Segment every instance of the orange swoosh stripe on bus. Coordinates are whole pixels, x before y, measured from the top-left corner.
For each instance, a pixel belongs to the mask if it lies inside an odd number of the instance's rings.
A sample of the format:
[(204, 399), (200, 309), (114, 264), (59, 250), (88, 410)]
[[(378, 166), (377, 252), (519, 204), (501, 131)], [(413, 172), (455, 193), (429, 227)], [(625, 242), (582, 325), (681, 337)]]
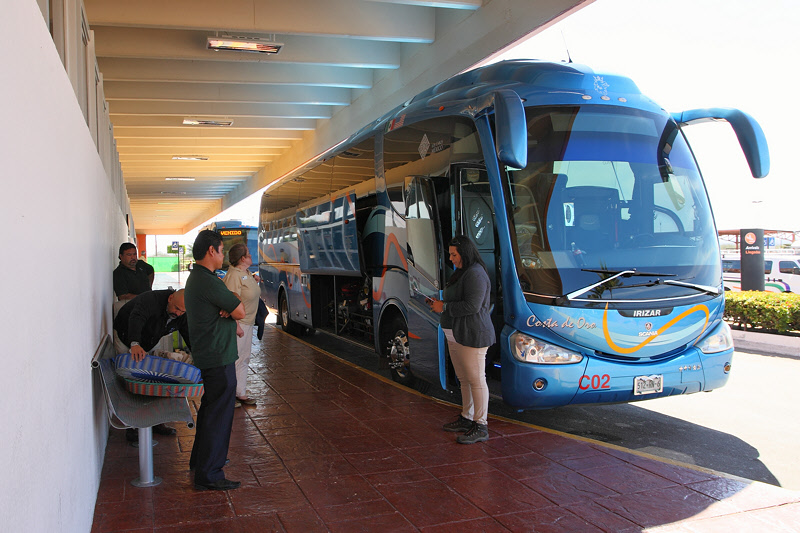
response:
[(614, 343), (609, 332), (607, 320), (608, 306), (607, 303), (603, 317), (603, 331), (605, 339), (610, 347), (620, 353), (625, 354), (634, 353), (665, 332), (683, 318), (695, 312), (700, 311), (705, 314), (705, 318), (703, 326), (698, 336), (698, 339), (706, 328), (709, 318), (709, 310), (705, 305), (699, 304), (685, 311), (665, 324), (657, 330), (657, 334), (646, 338), (643, 342), (635, 346), (628, 348), (624, 348), (619, 346)]
[(409, 331), (408, 336), (411, 338), (416, 340), (420, 340), (422, 338), (417, 335), (410, 332)]
[[(268, 245), (268, 250), (271, 249), (275, 256), (275, 260), (277, 261), (277, 253), (275, 249), (273, 244)], [(269, 256), (260, 249), (259, 250), (260, 255), (261, 253), (261, 257), (267, 260), (271, 259), (271, 257)]]
[[(350, 212), (354, 214), (355, 212), (354, 202), (351, 199), (351, 194), (346, 192), (342, 194), (341, 198), (343, 198), (347, 203), (350, 207)], [(341, 196), (336, 196), (331, 198), (331, 204), (333, 207), (333, 205), (340, 197)]]
[[(397, 239), (395, 235), (390, 233), (386, 238), (387, 241), (385, 249), (384, 260), (384, 264), (387, 264), (389, 259), (390, 245), (394, 245), (403, 263), (403, 266), (407, 271), (408, 267), (407, 262)], [(381, 276), (381, 282), (378, 291), (373, 291), (373, 299), (379, 302), (382, 292), (383, 294), (383, 287), (385, 280), (385, 274), (389, 267), (384, 267)]]

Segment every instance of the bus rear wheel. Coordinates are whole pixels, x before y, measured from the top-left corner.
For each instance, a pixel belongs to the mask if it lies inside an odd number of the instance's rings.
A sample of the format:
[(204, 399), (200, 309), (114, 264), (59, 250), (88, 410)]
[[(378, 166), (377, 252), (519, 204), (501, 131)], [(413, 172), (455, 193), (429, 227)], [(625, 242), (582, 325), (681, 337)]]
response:
[(394, 317), (384, 330), (385, 334), (381, 344), (384, 348), (384, 353), (387, 357), (392, 377), (394, 381), (408, 387), (413, 387), (415, 379), (410, 369), (410, 363), (407, 327), (403, 318)]
[(288, 301), (285, 292), (281, 291), (279, 298), (278, 313), (277, 319), (283, 331), (295, 336), (300, 336), (303, 328), (297, 323), (291, 320), (288, 305)]

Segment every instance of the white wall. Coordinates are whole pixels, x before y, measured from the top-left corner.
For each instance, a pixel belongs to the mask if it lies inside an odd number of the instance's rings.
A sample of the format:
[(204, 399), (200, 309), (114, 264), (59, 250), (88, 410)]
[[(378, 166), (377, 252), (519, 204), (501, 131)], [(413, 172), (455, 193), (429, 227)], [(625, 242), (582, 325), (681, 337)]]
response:
[(116, 264), (116, 250), (121, 242), (128, 240), (124, 215), (91, 136), (36, 0), (13, 0), (0, 4), (0, 31), (4, 44), (0, 49), (0, 227), (5, 238), (0, 243), (0, 296), (0, 334), (3, 365), (0, 375), (0, 458), (4, 470), (0, 482), (0, 530), (23, 532), (77, 532), (90, 530), (107, 434), (104, 406), (90, 367), (90, 359), (101, 340), (111, 330), (112, 271)]

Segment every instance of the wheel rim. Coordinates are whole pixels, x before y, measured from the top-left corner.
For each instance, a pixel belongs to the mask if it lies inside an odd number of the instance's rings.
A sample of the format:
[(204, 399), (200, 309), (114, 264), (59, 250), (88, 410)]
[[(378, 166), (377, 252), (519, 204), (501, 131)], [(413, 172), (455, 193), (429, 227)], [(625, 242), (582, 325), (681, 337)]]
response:
[(283, 326), (287, 326), (288, 324), (289, 313), (288, 312), (288, 305), (285, 297), (282, 297), (281, 300), (280, 312), (281, 316), (281, 321)]
[(409, 353), (407, 336), (404, 330), (398, 330), (389, 342), (388, 349), (389, 361), (390, 367), (399, 377), (404, 378), (409, 375)]

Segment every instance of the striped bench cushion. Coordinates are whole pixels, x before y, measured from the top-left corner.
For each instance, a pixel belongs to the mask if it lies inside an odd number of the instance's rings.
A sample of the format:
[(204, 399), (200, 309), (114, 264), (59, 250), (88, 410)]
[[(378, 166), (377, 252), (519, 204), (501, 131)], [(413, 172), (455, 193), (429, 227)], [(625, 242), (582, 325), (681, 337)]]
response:
[(122, 354), (115, 357), (116, 373), (123, 378), (173, 384), (198, 384), (201, 380), (201, 370), (195, 366), (165, 358), (147, 355), (142, 361), (135, 362), (130, 354)]
[(128, 391), (137, 394), (151, 396), (174, 397), (198, 397), (202, 396), (204, 389), (203, 384), (171, 384), (140, 380), (124, 378), (125, 384)]

